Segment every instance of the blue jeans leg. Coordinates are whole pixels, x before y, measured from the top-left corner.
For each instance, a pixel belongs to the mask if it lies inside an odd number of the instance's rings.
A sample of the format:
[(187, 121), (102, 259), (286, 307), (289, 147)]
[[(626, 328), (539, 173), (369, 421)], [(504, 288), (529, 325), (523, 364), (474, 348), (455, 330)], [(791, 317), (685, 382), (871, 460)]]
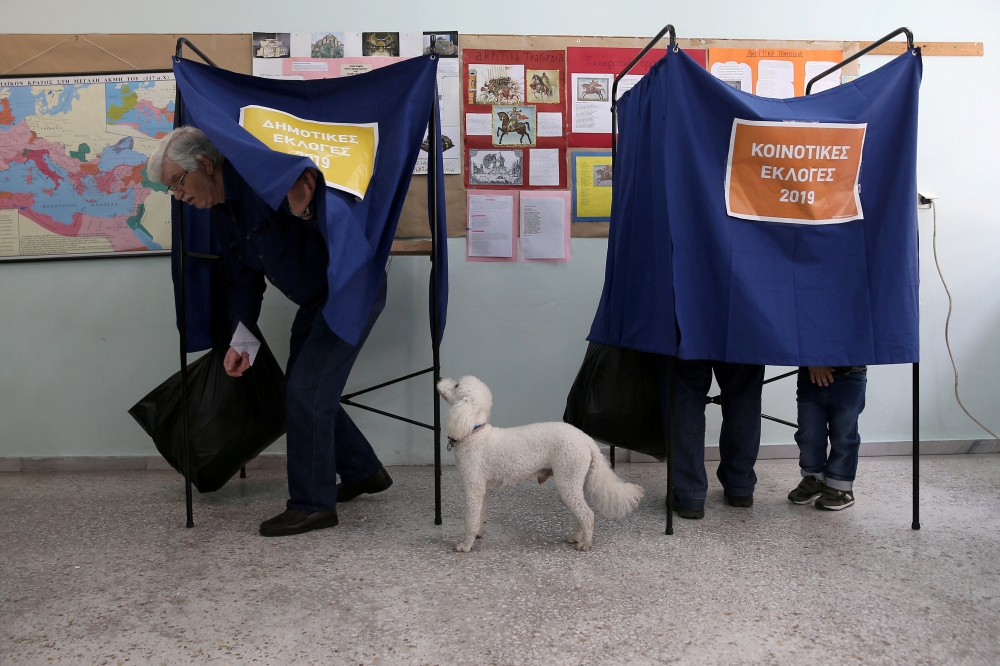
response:
[(339, 461), (343, 477), (353, 480), (370, 475), (380, 468), (381, 464), (369, 443), (341, 407), (339, 401), (350, 372), (364, 342), (385, 305), (386, 283), (384, 279), (357, 346), (351, 346), (331, 331), (326, 323), (321, 311), (316, 312), (311, 329), (294, 362), (288, 377), (286, 406), (289, 498), (287, 508), (313, 512), (330, 510), (336, 507), (336, 478)]
[(761, 400), (765, 366), (719, 362), (713, 362), (712, 366), (721, 390), (722, 425), (719, 442), (720, 452), (720, 462), (716, 475), (728, 496), (745, 497), (753, 495), (757, 478), (753, 469), (759, 453), (761, 430)]
[[(686, 505), (696, 508), (702, 508), (707, 494), (708, 483), (705, 466), (705, 413), (706, 397), (711, 384), (712, 370), (710, 362), (676, 359), (675, 414), (674, 488), (676, 498)], [(662, 355), (659, 360), (659, 391), (662, 419), (665, 430), (668, 426), (668, 358)]]
[(852, 373), (847, 376), (836, 380), (831, 386), (831, 403), (829, 411), (830, 452), (825, 468), (826, 483), (831, 487), (840, 490), (851, 490), (856, 476), (861, 439), (858, 427), (858, 417), (865, 407), (866, 373)]
[(828, 486), (840, 490), (851, 490), (856, 474), (861, 439), (858, 428), (858, 417), (865, 405), (866, 373), (858, 372), (838, 378), (824, 388), (811, 383), (807, 370), (803, 369), (799, 374), (797, 393), (798, 415), (798, 428), (795, 439), (800, 449), (800, 465), (803, 475), (812, 474), (825, 481)]
[(812, 475), (821, 480), (825, 479), (824, 473), (827, 457), (828, 429), (828, 410), (825, 404), (821, 404), (819, 388), (811, 384), (807, 371), (805, 376), (800, 372), (798, 380), (797, 395), (797, 415), (798, 427), (794, 437), (800, 451), (800, 468), (803, 475)]

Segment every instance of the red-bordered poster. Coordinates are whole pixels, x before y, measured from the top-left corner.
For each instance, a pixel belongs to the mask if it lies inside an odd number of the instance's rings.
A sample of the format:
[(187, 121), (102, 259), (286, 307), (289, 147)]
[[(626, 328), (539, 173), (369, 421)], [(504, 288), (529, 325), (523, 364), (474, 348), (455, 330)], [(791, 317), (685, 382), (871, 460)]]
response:
[(463, 49), (463, 124), (466, 158), (465, 181), (469, 188), (566, 188), (566, 78), (565, 53), (561, 50), (511, 50)]

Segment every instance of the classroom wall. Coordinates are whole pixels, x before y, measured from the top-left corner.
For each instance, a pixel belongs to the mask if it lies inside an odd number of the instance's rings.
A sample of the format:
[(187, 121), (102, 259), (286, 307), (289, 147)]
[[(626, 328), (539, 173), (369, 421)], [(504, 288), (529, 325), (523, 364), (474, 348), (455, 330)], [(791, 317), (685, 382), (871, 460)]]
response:
[[(2, 31), (21, 33), (250, 32), (254, 30), (369, 29), (411, 30), (454, 29), (467, 33), (650, 35), (670, 21), (682, 36), (743, 38), (873, 40), (903, 24), (911, 28), (919, 41), (985, 41), (985, 58), (926, 58), (920, 110), (919, 188), (939, 196), (938, 252), (955, 301), (951, 340), (961, 373), (964, 402), (995, 432), (1000, 426), (996, 404), (1000, 359), (1000, 261), (1000, 232), (993, 197), (1000, 179), (997, 72), (1000, 67), (1000, 5), (986, 1), (848, 1), (829, 6), (787, 1), (688, 3), (636, 2), (548, 2), (515, 13), (494, 3), (464, 1), (359, 3), (178, 0), (170, 3), (51, 0), (42, 13), (34, 3), (4, 2)], [(177, 369), (178, 359), (168, 261), (162, 257), (0, 264), (0, 456), (152, 455), (152, 443), (125, 412), (135, 401)], [(477, 374), (491, 386), (495, 397), (494, 424), (509, 425), (561, 418), (566, 395), (586, 348), (585, 337), (601, 292), (607, 241), (574, 238), (572, 262), (550, 265), (465, 263), (463, 239), (450, 239), (451, 308), (441, 359), (445, 375)], [(426, 258), (397, 257), (391, 264), (388, 305), (359, 359), (347, 388), (352, 390), (430, 365)], [(955, 441), (987, 436), (958, 410), (943, 333), (947, 304), (931, 254), (931, 211), (921, 211), (922, 438)], [(862, 436), (868, 441), (902, 441), (910, 437), (910, 367), (871, 368), (867, 407), (861, 421)], [(357, 421), (386, 463), (423, 464), (433, 460), (428, 432), (354, 409)], [(430, 379), (423, 378), (366, 396), (368, 404), (427, 420), (431, 414)], [(280, 359), (287, 355), (287, 333), (294, 307), (272, 288), (267, 294), (261, 326)], [(794, 420), (794, 382), (787, 380), (765, 388), (764, 412)], [(765, 422), (764, 444), (792, 443), (792, 429)], [(718, 437), (718, 407), (709, 406), (709, 444)], [(870, 56), (862, 61), (862, 74), (887, 60)]]

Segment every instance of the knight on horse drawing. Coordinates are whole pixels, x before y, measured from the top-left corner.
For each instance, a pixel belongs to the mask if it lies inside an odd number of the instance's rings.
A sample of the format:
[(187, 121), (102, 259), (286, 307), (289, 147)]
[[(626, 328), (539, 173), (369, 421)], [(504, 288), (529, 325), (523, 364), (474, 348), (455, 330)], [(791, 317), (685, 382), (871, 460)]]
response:
[(497, 111), (497, 116), (500, 121), (500, 125), (496, 131), (498, 138), (497, 144), (502, 144), (504, 137), (508, 134), (515, 134), (519, 135), (519, 145), (526, 137), (531, 144), (530, 125), (526, 116), (520, 113), (515, 106), (509, 114), (503, 111)]

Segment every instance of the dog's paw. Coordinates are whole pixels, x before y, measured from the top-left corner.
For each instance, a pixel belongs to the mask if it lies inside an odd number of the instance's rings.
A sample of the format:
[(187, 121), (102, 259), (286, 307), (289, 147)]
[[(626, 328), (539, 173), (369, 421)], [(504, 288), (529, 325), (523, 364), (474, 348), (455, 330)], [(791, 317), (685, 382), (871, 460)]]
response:
[(579, 551), (586, 552), (590, 550), (591, 548), (591, 543), (586, 543), (582, 542), (577, 544), (576, 549)]
[(565, 536), (565, 541), (569, 543), (578, 543), (581, 537), (577, 534), (573, 533), (574, 534), (569, 534)]
[(472, 549), (472, 544), (459, 543), (454, 546), (454, 551), (459, 552), (470, 552)]

